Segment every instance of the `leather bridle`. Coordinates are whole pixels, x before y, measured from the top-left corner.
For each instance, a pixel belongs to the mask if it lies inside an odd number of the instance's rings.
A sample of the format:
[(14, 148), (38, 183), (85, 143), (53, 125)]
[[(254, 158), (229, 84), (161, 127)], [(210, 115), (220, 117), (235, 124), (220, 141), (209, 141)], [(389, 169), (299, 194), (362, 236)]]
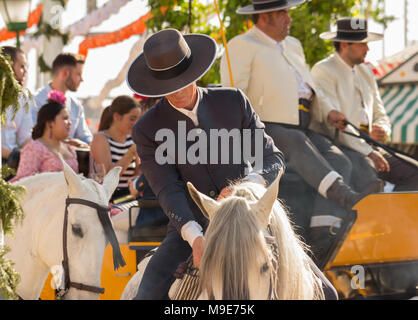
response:
[(62, 299), (67, 294), (70, 288), (74, 288), (79, 290), (102, 294), (104, 293), (104, 288), (93, 286), (71, 281), (70, 275), (67, 245), (68, 212), (69, 205), (74, 204), (84, 205), (96, 209), (99, 220), (104, 230), (105, 234), (113, 249), (114, 270), (119, 269), (119, 266), (125, 266), (126, 264), (120, 251), (119, 244), (112, 226), (109, 213), (111, 207), (103, 206), (87, 200), (78, 198), (71, 198), (67, 197), (66, 202), (64, 219), (63, 230), (63, 259), (62, 264), (64, 272), (64, 288), (62, 289), (56, 290), (56, 299)]

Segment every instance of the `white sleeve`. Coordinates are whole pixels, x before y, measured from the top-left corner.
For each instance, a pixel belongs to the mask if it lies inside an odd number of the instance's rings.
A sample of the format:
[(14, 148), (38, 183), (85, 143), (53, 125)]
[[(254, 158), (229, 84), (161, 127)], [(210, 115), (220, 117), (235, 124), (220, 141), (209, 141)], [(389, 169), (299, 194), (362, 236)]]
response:
[(187, 222), (181, 229), (181, 235), (183, 239), (189, 243), (190, 247), (192, 247), (194, 241), (197, 237), (202, 236), (203, 238), (202, 228), (197, 222), (192, 220), (192, 221)]

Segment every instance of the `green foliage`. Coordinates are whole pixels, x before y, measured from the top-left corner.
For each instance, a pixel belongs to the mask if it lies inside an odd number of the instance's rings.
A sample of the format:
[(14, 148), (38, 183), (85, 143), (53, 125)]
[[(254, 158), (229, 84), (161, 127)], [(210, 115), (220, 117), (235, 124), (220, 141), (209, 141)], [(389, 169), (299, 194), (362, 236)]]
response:
[[(335, 0), (331, 1), (319, 0), (308, 0), (303, 4), (291, 10), (292, 24), (290, 34), (300, 40), (305, 52), (307, 63), (311, 66), (318, 61), (323, 59), (333, 51), (332, 43), (324, 41), (318, 37), (320, 33), (330, 30), (330, 26), (335, 24), (338, 18), (354, 16), (363, 17), (368, 16), (385, 27), (394, 17), (386, 17), (382, 6), (384, 0), (378, 0), (373, 8), (370, 1), (346, 0)], [(148, 3), (153, 17), (146, 22), (148, 28), (154, 32), (170, 27), (183, 31), (208, 34), (216, 40), (220, 47), (219, 55), (223, 52), (223, 47), (219, 25), (217, 20), (215, 6), (213, 1), (207, 1), (203, 4), (196, 0), (192, 0), (192, 7), (190, 19), (190, 31), (188, 27), (189, 21), (189, 0), (149, 0)], [(251, 15), (239, 15), (235, 13), (238, 8), (252, 3), (252, 0), (217, 0), (225, 30), (225, 36), (228, 41), (236, 35), (244, 33), (252, 26)], [(200, 81), (199, 85), (206, 85), (220, 82), (219, 67), (219, 56), (216, 63)], [(213, 17), (214, 21), (208, 20)]]
[(7, 177), (14, 171), (6, 166), (3, 166), (1, 175), (0, 180), (0, 219), (2, 223), (2, 227), (5, 234), (9, 233), (12, 234), (12, 225), (22, 221), (24, 216), (23, 211), (20, 205), (20, 197), (24, 194), (25, 190), (23, 186), (16, 186), (9, 183), (4, 180), (3, 177)]
[[(23, 211), (19, 202), (19, 197), (24, 193), (24, 188), (20, 186), (15, 186), (6, 182), (3, 178), (9, 175), (11, 169), (3, 166), (0, 178), (0, 219), (2, 227), (4, 233), (12, 234), (13, 224), (22, 221), (23, 217)], [(0, 53), (0, 113), (2, 121), (4, 123), (6, 110), (10, 107), (15, 115), (20, 106), (18, 100), (20, 94), (24, 94), (22, 88), (15, 78), (11, 65), (11, 61)], [(19, 276), (13, 268), (13, 263), (4, 257), (7, 252), (6, 248), (0, 248), (0, 293), (7, 299), (11, 299), (16, 298), (15, 289), (19, 280)]]
[(6, 248), (0, 248), (0, 296), (3, 296), (7, 300), (17, 300), (18, 298), (17, 294), (16, 294), (15, 290), (20, 280), (20, 275), (13, 269), (14, 263), (4, 256), (9, 252), (9, 248), (5, 247)]
[(5, 121), (5, 112), (9, 107), (13, 108), (14, 113), (16, 113), (20, 107), (18, 100), (20, 94), (24, 92), (21, 86), (15, 78), (14, 73), (11, 67), (12, 63), (7, 55), (7, 57), (1, 54), (0, 50), (0, 107), (1, 121), (4, 125)]

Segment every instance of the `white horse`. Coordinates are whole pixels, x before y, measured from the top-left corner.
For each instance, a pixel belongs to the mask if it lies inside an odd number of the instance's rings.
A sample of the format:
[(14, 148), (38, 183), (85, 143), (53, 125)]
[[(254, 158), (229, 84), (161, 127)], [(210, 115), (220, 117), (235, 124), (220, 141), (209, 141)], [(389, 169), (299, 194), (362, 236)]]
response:
[[(302, 243), (295, 234), (284, 209), (276, 199), (280, 177), (267, 189), (258, 184), (247, 182), (235, 185), (232, 196), (218, 202), (196, 190), (192, 184), (188, 183), (189, 192), (196, 203), (209, 220), (209, 225), (205, 234), (206, 243), (200, 269), (200, 285), (201, 293), (199, 299), (323, 299), (324, 295), (321, 282), (311, 268), (310, 260)], [(138, 272), (127, 285), (122, 296), (123, 299), (131, 299), (135, 297), (142, 275)], [(169, 297), (173, 297), (174, 287), (180, 284), (180, 280), (176, 280), (170, 291)], [(145, 269), (146, 261), (139, 264), (141, 271)]]
[[(20, 275), (21, 280), (17, 288), (17, 294), (23, 299), (38, 299), (50, 270), (62, 270), (63, 252), (63, 228), (67, 197), (88, 200), (103, 207), (107, 207), (109, 199), (117, 186), (119, 179), (120, 167), (116, 167), (107, 174), (102, 185), (90, 179), (86, 179), (79, 176), (63, 161), (63, 172), (55, 173), (44, 173), (22, 179), (14, 184), (26, 187), (26, 193), (21, 202), (25, 215), (23, 222), (14, 227), (14, 237), (6, 236), (5, 243), (11, 249), (7, 257), (15, 263), (15, 268)], [(100, 287), (102, 261), (107, 241), (105, 232), (96, 209), (86, 205), (73, 203), (68, 206), (67, 242), (68, 266), (71, 282), (96, 287)], [(63, 298), (68, 299), (99, 299), (98, 293), (77, 289), (71, 286)], [(64, 284), (66, 279), (62, 278), (63, 274), (58, 271)], [(56, 281), (61, 282), (58, 276)]]

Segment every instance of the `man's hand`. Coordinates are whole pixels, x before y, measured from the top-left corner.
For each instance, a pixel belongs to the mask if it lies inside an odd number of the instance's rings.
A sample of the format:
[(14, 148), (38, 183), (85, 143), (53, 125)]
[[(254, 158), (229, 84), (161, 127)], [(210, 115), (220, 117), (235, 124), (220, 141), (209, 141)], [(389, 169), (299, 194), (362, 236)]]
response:
[(328, 123), (334, 126), (340, 130), (343, 131), (345, 130), (347, 125), (344, 122), (346, 119), (345, 115), (339, 111), (335, 110), (331, 110), (328, 114), (327, 119)]
[(134, 178), (130, 178), (128, 181), (128, 185), (130, 193), (132, 196), (137, 197), (141, 194), (139, 192), (135, 187), (135, 185), (133, 183)]
[(229, 197), (232, 193), (233, 192), (233, 188), (232, 186), (228, 186), (224, 188), (223, 188), (218, 196), (217, 201), (221, 200), (221, 199)]
[(192, 248), (193, 254), (193, 262), (196, 267), (199, 267), (201, 262), (202, 257), (205, 247), (205, 240), (201, 235), (194, 240)]
[(383, 128), (383, 127), (377, 124), (373, 124), (372, 127), (372, 129), (370, 133), (370, 137), (375, 140), (379, 142), (384, 142), (386, 136), (386, 132)]
[(368, 156), (373, 162), (374, 166), (376, 171), (381, 172), (387, 171), (388, 172), (390, 171), (390, 167), (388, 162), (386, 160), (380, 153), (376, 151), (372, 151)]

